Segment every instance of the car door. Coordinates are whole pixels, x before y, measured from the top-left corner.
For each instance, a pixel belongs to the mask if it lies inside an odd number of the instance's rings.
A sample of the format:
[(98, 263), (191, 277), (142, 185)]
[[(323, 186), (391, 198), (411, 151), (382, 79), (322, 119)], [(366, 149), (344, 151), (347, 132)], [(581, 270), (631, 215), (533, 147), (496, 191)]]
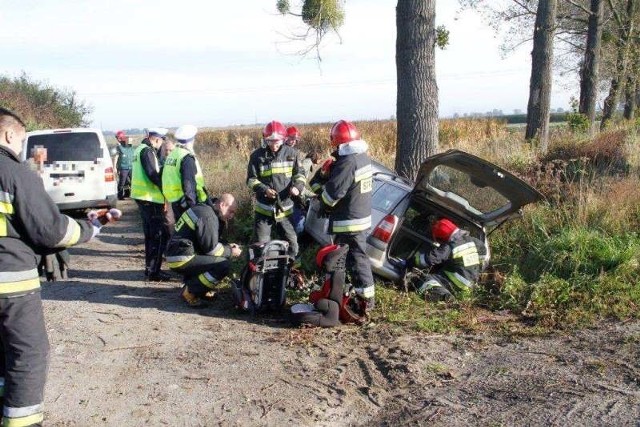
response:
[(512, 217), (519, 215), (521, 208), (526, 205), (541, 200), (544, 196), (533, 187), (509, 172), (483, 159), (459, 150), (450, 150), (443, 153), (432, 156), (422, 163), (412, 193), (414, 197), (420, 195), (435, 204), (442, 206), (457, 215), (482, 226), (487, 232)]

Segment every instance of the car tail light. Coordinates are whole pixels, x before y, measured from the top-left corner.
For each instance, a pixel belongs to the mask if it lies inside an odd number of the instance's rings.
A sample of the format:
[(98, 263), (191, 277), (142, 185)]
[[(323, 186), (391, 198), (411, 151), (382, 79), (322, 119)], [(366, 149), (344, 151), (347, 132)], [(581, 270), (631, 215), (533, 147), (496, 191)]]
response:
[(391, 215), (386, 215), (383, 219), (375, 228), (372, 234), (373, 237), (385, 243), (389, 242), (398, 220), (397, 216)]
[(111, 182), (115, 181), (115, 179), (114, 172), (112, 167), (107, 167), (105, 170), (105, 177), (104, 175), (105, 182)]

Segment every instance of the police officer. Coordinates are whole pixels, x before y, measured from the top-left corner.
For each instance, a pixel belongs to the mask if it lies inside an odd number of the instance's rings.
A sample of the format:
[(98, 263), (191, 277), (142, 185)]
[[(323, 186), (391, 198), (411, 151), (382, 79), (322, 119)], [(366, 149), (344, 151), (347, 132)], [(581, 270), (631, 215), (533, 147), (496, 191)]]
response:
[(360, 135), (353, 123), (341, 119), (333, 125), (330, 132), (331, 145), (335, 150), (331, 155), (337, 160), (324, 163), (325, 174), (320, 173), (312, 182), (312, 188), (322, 191), (320, 198), (322, 204), (321, 208), (329, 217), (329, 232), (335, 234), (334, 243), (349, 246), (347, 265), (354, 274), (358, 285), (356, 292), (367, 301), (368, 309), (373, 308), (375, 291), (370, 262), (366, 252), (366, 232), (371, 226), (371, 207), (372, 173), (370, 160), (367, 154), (368, 144), (360, 139)]
[(286, 134), (286, 130), (283, 124), (277, 121), (272, 121), (263, 128), (263, 144), (250, 155), (247, 176), (247, 185), (256, 195), (254, 230), (254, 241), (263, 243), (270, 240), (271, 230), (274, 225), (280, 238), (289, 241), (289, 253), (295, 257), (298, 252), (297, 236), (291, 221), (294, 205), (291, 196), (299, 196), (304, 189), (306, 179), (301, 168), (297, 150), (289, 146), (283, 144)]
[(29, 426), (40, 425), (43, 420), (43, 394), (46, 377), (49, 346), (43, 315), (37, 266), (37, 255), (42, 255), (90, 240), (99, 230), (87, 221), (77, 221), (61, 213), (46, 192), (41, 179), (19, 160), (25, 136), (25, 125), (19, 117), (10, 111), (0, 107), (0, 395), (3, 399), (3, 425)]
[(162, 173), (162, 189), (166, 200), (170, 202), (175, 218), (179, 218), (188, 208), (195, 206), (198, 203), (203, 203), (207, 200), (207, 196), (202, 170), (193, 150), (197, 128), (192, 125), (185, 125), (178, 128), (174, 134), (177, 144), (165, 160)]
[(145, 243), (145, 274), (150, 280), (165, 281), (170, 279), (170, 275), (161, 271), (162, 255), (168, 241), (168, 234), (164, 222), (164, 204), (165, 200), (161, 188), (162, 188), (158, 157), (158, 151), (169, 131), (164, 128), (150, 128), (148, 132), (148, 137), (135, 150), (133, 160), (131, 197), (137, 201), (142, 220)]
[(218, 199), (208, 200), (206, 204), (197, 204), (185, 211), (176, 223), (174, 233), (167, 247), (166, 253), (167, 263), (171, 269), (183, 275), (184, 283), (181, 294), (186, 303), (192, 307), (201, 307), (205, 305), (201, 299), (205, 294), (214, 290), (218, 282), (228, 275), (230, 265), (229, 258), (241, 255), (241, 248), (235, 244), (224, 244), (219, 240), (227, 221), (234, 217), (237, 206), (235, 199), (231, 194), (225, 193)]
[(126, 190), (129, 186), (129, 194), (130, 192), (131, 174), (133, 155), (135, 150), (133, 146), (129, 143), (129, 139), (126, 135), (124, 131), (121, 130), (116, 133), (116, 140), (120, 143), (116, 148), (116, 168), (118, 172), (118, 199), (122, 200), (129, 195)]
[(450, 300), (467, 296), (478, 280), (482, 267), (482, 262), (487, 253), (486, 246), (479, 240), (473, 237), (466, 231), (459, 228), (450, 220), (445, 217), (436, 221), (432, 226), (432, 236), (439, 245), (427, 253), (417, 252), (415, 257), (407, 260), (407, 268), (416, 267), (422, 269), (430, 269), (417, 288), (418, 293), (425, 296), (428, 300), (435, 301)]

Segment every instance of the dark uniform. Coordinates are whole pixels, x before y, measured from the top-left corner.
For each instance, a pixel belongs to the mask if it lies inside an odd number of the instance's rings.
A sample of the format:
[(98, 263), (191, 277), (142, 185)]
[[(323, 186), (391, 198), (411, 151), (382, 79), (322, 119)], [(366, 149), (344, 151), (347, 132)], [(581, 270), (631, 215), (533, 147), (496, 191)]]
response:
[(37, 255), (45, 255), (53, 251), (90, 240), (95, 230), (87, 221), (77, 221), (61, 213), (46, 192), (41, 179), (26, 166), (21, 164), (13, 153), (0, 146), (0, 390), (4, 400), (4, 425), (30, 426), (41, 423), (43, 419), (43, 394), (46, 377), (49, 345), (44, 322), (40, 291), (40, 282), (37, 269)]
[(173, 270), (183, 275), (185, 283), (189, 292), (197, 296), (201, 296), (215, 288), (215, 285), (229, 273), (231, 252), (231, 248), (227, 245), (221, 243), (220, 238), (224, 225), (214, 208), (205, 204), (197, 204), (183, 213), (176, 223), (173, 235), (167, 246), (166, 257), (168, 266)]
[[(273, 153), (269, 147), (261, 147), (254, 151), (250, 157), (247, 175), (247, 184), (256, 195), (254, 231), (254, 240), (261, 243), (268, 242), (271, 237), (271, 227), (276, 225), (279, 238), (287, 240), (290, 245), (289, 250), (291, 255), (295, 257), (298, 252), (297, 236), (291, 220), (294, 204), (290, 196), (291, 187), (297, 188), (301, 195), (304, 190), (306, 179), (300, 164), (298, 152), (293, 148), (283, 144), (277, 152)], [(269, 188), (274, 189), (278, 194), (277, 198), (268, 198), (265, 193)]]
[(148, 140), (144, 140), (135, 150), (133, 160), (131, 197), (137, 201), (142, 220), (145, 243), (145, 275), (152, 279), (162, 278), (160, 273), (163, 253), (169, 238), (164, 222), (165, 218), (164, 211), (164, 197), (161, 190), (161, 178), (156, 150), (152, 146)]
[(119, 144), (116, 148), (118, 156), (116, 167), (118, 171), (118, 199), (122, 200), (126, 197), (130, 197), (131, 174), (132, 164), (135, 148), (131, 145), (127, 143)]
[(346, 264), (355, 275), (355, 279), (359, 282), (359, 287), (373, 291), (374, 282), (369, 259), (366, 253), (366, 234), (371, 226), (371, 207), (372, 171), (369, 157), (366, 153), (367, 146), (364, 141), (359, 144), (342, 145), (333, 155), (337, 160), (332, 164), (328, 180), (322, 185), (323, 178), (319, 172), (310, 184), (318, 192), (322, 190), (320, 198), (324, 212), (329, 215), (329, 232), (335, 235), (334, 243), (350, 246)]
[(482, 269), (482, 263), (487, 253), (486, 246), (479, 240), (473, 237), (465, 230), (457, 229), (446, 242), (433, 249), (428, 253), (417, 253), (412, 263), (415, 267), (432, 269), (417, 289), (419, 294), (426, 294), (430, 300), (448, 300), (467, 296), (477, 281)]

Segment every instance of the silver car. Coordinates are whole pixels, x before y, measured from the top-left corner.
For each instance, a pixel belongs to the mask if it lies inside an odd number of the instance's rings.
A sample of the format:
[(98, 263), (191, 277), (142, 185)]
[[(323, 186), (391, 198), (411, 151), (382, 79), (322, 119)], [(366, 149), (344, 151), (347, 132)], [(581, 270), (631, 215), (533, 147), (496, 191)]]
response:
[[(378, 164), (374, 164), (372, 204), (372, 229), (368, 231), (367, 250), (374, 274), (395, 282), (402, 280), (404, 261), (419, 251), (428, 251), (436, 245), (431, 236), (431, 226), (435, 220), (445, 216), (486, 244), (488, 254), (483, 261), (485, 266), (489, 263), (491, 252), (487, 236), (503, 223), (513, 217), (520, 215), (522, 207), (544, 198), (537, 190), (505, 170), (480, 158), (459, 150), (451, 150), (428, 158), (420, 167), (415, 185)], [(314, 201), (309, 208), (305, 230), (321, 244), (327, 244), (332, 240), (327, 233), (328, 221), (317, 217), (319, 201)]]

